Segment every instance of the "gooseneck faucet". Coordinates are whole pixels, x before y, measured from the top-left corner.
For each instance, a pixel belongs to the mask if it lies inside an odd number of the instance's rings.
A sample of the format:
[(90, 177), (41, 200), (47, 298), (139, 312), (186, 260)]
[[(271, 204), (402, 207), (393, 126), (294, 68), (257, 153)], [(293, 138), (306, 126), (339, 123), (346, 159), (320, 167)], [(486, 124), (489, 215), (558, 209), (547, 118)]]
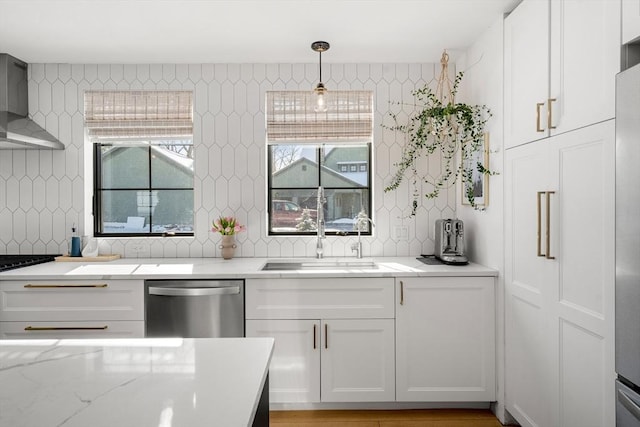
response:
[(324, 250), (322, 240), (325, 239), (325, 232), (324, 209), (324, 204), (326, 200), (324, 196), (324, 190), (322, 186), (319, 186), (317, 194), (317, 233), (316, 254), (316, 258), (320, 259), (323, 258), (323, 254)]
[(373, 228), (376, 225), (372, 221), (363, 210), (358, 213), (354, 226), (357, 231), (358, 240), (351, 245), (352, 252), (355, 251), (358, 259), (362, 259), (362, 249), (361, 236), (361, 232), (363, 225), (367, 223), (367, 220)]

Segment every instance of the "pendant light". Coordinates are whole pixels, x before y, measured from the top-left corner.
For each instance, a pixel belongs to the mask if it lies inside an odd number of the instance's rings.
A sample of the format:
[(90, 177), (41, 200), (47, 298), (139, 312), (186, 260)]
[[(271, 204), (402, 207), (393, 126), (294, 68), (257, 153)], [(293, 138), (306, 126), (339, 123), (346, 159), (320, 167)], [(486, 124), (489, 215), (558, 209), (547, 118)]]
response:
[(315, 41), (311, 45), (312, 50), (319, 53), (319, 82), (315, 88), (314, 91), (316, 99), (316, 104), (314, 108), (314, 112), (327, 112), (327, 107), (325, 97), (327, 91), (322, 81), (322, 52), (327, 51), (330, 47), (329, 43), (324, 41)]

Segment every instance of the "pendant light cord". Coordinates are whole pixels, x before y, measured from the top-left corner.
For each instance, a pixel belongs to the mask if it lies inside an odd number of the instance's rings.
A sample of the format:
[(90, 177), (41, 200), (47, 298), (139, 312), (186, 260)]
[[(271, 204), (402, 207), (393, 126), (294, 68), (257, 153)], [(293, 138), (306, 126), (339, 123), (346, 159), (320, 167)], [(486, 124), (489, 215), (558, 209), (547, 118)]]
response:
[(324, 86), (322, 82), (322, 52), (323, 52), (329, 49), (330, 47), (329, 43), (324, 41), (316, 41), (311, 44), (311, 47), (314, 51), (319, 53), (319, 86), (322, 87)]

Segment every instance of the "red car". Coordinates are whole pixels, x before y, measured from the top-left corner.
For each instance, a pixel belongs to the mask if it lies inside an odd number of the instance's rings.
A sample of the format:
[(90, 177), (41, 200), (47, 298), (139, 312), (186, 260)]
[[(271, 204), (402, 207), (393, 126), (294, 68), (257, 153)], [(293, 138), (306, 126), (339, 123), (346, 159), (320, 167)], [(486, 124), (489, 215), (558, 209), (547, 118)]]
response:
[[(272, 200), (271, 219), (271, 224), (272, 228), (277, 227), (295, 227), (301, 221), (303, 210), (304, 209), (294, 202), (285, 200)], [(317, 218), (317, 210), (313, 209), (308, 209), (311, 217), (315, 222)]]

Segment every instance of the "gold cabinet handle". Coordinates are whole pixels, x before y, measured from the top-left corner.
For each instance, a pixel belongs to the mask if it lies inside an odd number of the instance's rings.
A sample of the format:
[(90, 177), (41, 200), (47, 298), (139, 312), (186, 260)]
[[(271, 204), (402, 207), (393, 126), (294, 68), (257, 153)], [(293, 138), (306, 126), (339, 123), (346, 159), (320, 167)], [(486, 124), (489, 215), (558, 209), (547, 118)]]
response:
[(43, 331), (66, 330), (105, 330), (109, 328), (106, 324), (105, 326), (87, 327), (38, 327), (28, 326), (23, 329), (26, 331)]
[(542, 229), (541, 231), (542, 226), (541, 213), (541, 196), (547, 192), (542, 191), (538, 191), (537, 194), (537, 257), (545, 257), (545, 255), (542, 251), (541, 237)]
[(315, 350), (317, 347), (317, 343), (316, 339), (317, 333), (317, 326), (315, 323), (313, 326), (313, 349)]
[(541, 128), (541, 107), (544, 106), (544, 103), (537, 103), (536, 106), (536, 131), (539, 132), (544, 132), (545, 130)]
[(325, 345), (324, 348), (327, 349), (328, 347), (328, 325), (329, 324), (325, 323), (324, 328), (325, 341)]
[(548, 99), (547, 120), (547, 127), (550, 129), (556, 129), (556, 126), (553, 126), (552, 123), (553, 116), (552, 111), (552, 103), (558, 100), (555, 98), (550, 98)]
[(400, 281), (400, 305), (403, 305), (404, 303), (404, 288), (403, 281)]
[(41, 284), (43, 285), (35, 284), (26, 284), (23, 288), (104, 288), (108, 287), (108, 284), (79, 284), (75, 285), (67, 284)]
[(556, 258), (550, 254), (550, 237), (551, 233), (550, 228), (550, 199), (551, 195), (556, 193), (553, 191), (547, 191), (546, 194), (546, 258), (552, 260)]

